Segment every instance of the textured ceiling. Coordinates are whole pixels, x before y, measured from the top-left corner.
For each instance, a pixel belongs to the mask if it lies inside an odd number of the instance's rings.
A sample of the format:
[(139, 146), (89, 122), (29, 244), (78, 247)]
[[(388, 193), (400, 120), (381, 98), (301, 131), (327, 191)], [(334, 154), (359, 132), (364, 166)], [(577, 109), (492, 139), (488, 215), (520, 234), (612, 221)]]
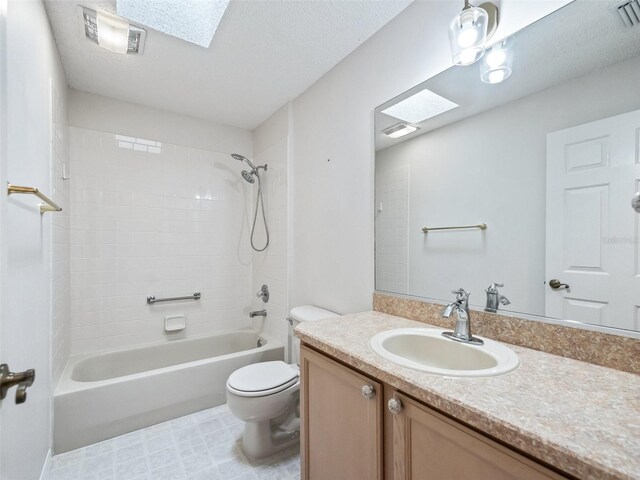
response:
[[(331, 0), (297, 1), (232, 0), (213, 39), (211, 46), (206, 49), (146, 28), (147, 36), (143, 55), (118, 55), (105, 50), (85, 39), (78, 2), (66, 0), (46, 0), (46, 7), (70, 87), (75, 89), (249, 129), (255, 128), (283, 104), (299, 95), (352, 51), (410, 4), (412, 0), (356, 1)], [(97, 10), (115, 11), (115, 2), (81, 1), (80, 5)]]

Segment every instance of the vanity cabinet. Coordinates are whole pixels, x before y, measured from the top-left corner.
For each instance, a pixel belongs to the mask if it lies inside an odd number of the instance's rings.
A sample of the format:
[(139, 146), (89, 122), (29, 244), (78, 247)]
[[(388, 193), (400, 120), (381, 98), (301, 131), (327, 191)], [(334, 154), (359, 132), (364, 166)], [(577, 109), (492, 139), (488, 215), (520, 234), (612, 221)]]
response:
[(479, 433), (388, 386), (370, 378), (303, 345), (301, 349), (302, 475), (303, 480), (351, 480), (355, 479), (424, 480), (462, 479), (467, 480), (542, 480), (567, 478)]
[(458, 479), (525, 480), (560, 479), (565, 478), (537, 463), (398, 392), (392, 391), (388, 396), (388, 414), (385, 435), (392, 436), (392, 441), (387, 443), (392, 449), (392, 455), (386, 457), (393, 463), (388, 476), (394, 480), (409, 480), (422, 479), (427, 480)]
[(316, 480), (382, 480), (383, 476), (383, 393), (382, 384), (356, 372), (308, 348), (301, 346), (301, 413), (303, 421), (301, 427), (301, 470), (303, 479)]

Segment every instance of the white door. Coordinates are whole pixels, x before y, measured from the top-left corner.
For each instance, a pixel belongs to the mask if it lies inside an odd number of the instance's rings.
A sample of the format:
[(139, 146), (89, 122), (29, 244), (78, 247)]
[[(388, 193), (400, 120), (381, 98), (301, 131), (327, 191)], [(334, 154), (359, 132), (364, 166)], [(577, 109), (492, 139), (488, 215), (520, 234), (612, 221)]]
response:
[[(4, 281), (4, 271), (6, 263), (5, 259), (4, 236), (4, 232), (5, 228), (3, 219), (6, 218), (6, 194), (5, 189), (1, 187), (6, 185), (7, 149), (7, 100), (6, 96), (7, 82), (7, 66), (6, 57), (7, 51), (6, 42), (7, 38), (6, 31), (7, 0), (0, 0), (0, 288), (1, 288)], [(0, 401), (0, 479), (6, 478), (4, 466), (5, 456), (5, 432), (7, 427), (2, 420), (6, 411)], [(2, 347), (4, 341), (3, 324), (3, 312), (4, 310), (2, 289), (0, 292), (0, 363), (4, 362), (3, 358), (4, 350)]]
[(50, 326), (51, 310), (51, 214), (40, 216), (37, 199), (30, 195), (7, 195), (7, 180), (18, 185), (37, 187), (47, 194), (51, 193), (49, 130), (50, 78), (42, 73), (45, 66), (38, 37), (29, 35), (33, 31), (44, 31), (48, 26), (42, 2), (0, 0), (0, 363), (6, 363), (14, 373), (33, 368), (36, 372), (35, 383), (28, 389), (26, 403), (15, 404), (16, 387), (11, 388), (0, 404), (0, 480), (39, 480), (51, 443)]
[[(631, 208), (632, 197), (640, 188), (640, 110), (552, 133), (547, 138), (546, 275), (546, 316), (632, 330), (640, 328), (640, 254), (639, 233), (640, 215)], [(570, 286), (552, 289), (549, 285), (552, 278)]]

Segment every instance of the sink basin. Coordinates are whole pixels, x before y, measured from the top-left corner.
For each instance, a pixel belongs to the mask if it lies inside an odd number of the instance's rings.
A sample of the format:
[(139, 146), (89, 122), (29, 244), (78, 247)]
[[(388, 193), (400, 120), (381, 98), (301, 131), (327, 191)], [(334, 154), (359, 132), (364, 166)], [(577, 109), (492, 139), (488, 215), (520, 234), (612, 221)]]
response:
[(467, 377), (482, 377), (499, 375), (507, 373), (518, 367), (519, 361), (517, 354), (509, 348), (497, 342), (481, 337), (484, 342), (482, 346), (470, 345), (445, 338), (441, 334), (446, 330), (431, 328), (402, 328), (381, 332), (371, 338), (370, 343), (371, 348), (380, 356), (394, 363), (409, 368), (430, 373), (448, 376)]

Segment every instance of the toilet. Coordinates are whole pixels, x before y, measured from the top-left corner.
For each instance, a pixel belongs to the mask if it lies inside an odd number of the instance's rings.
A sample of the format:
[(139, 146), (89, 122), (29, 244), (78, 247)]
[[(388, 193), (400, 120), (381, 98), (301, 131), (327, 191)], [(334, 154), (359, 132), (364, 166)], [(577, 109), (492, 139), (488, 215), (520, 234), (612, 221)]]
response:
[(257, 459), (267, 457), (299, 442), (300, 421), (299, 404), (299, 340), (292, 334), (296, 324), (339, 316), (335, 313), (313, 306), (294, 307), (290, 312), (289, 321), (290, 325), (289, 332), (291, 365), (279, 360), (248, 365), (233, 372), (228, 378), (226, 392), (228, 407), (235, 416), (246, 423), (242, 438), (242, 449), (249, 457)]

